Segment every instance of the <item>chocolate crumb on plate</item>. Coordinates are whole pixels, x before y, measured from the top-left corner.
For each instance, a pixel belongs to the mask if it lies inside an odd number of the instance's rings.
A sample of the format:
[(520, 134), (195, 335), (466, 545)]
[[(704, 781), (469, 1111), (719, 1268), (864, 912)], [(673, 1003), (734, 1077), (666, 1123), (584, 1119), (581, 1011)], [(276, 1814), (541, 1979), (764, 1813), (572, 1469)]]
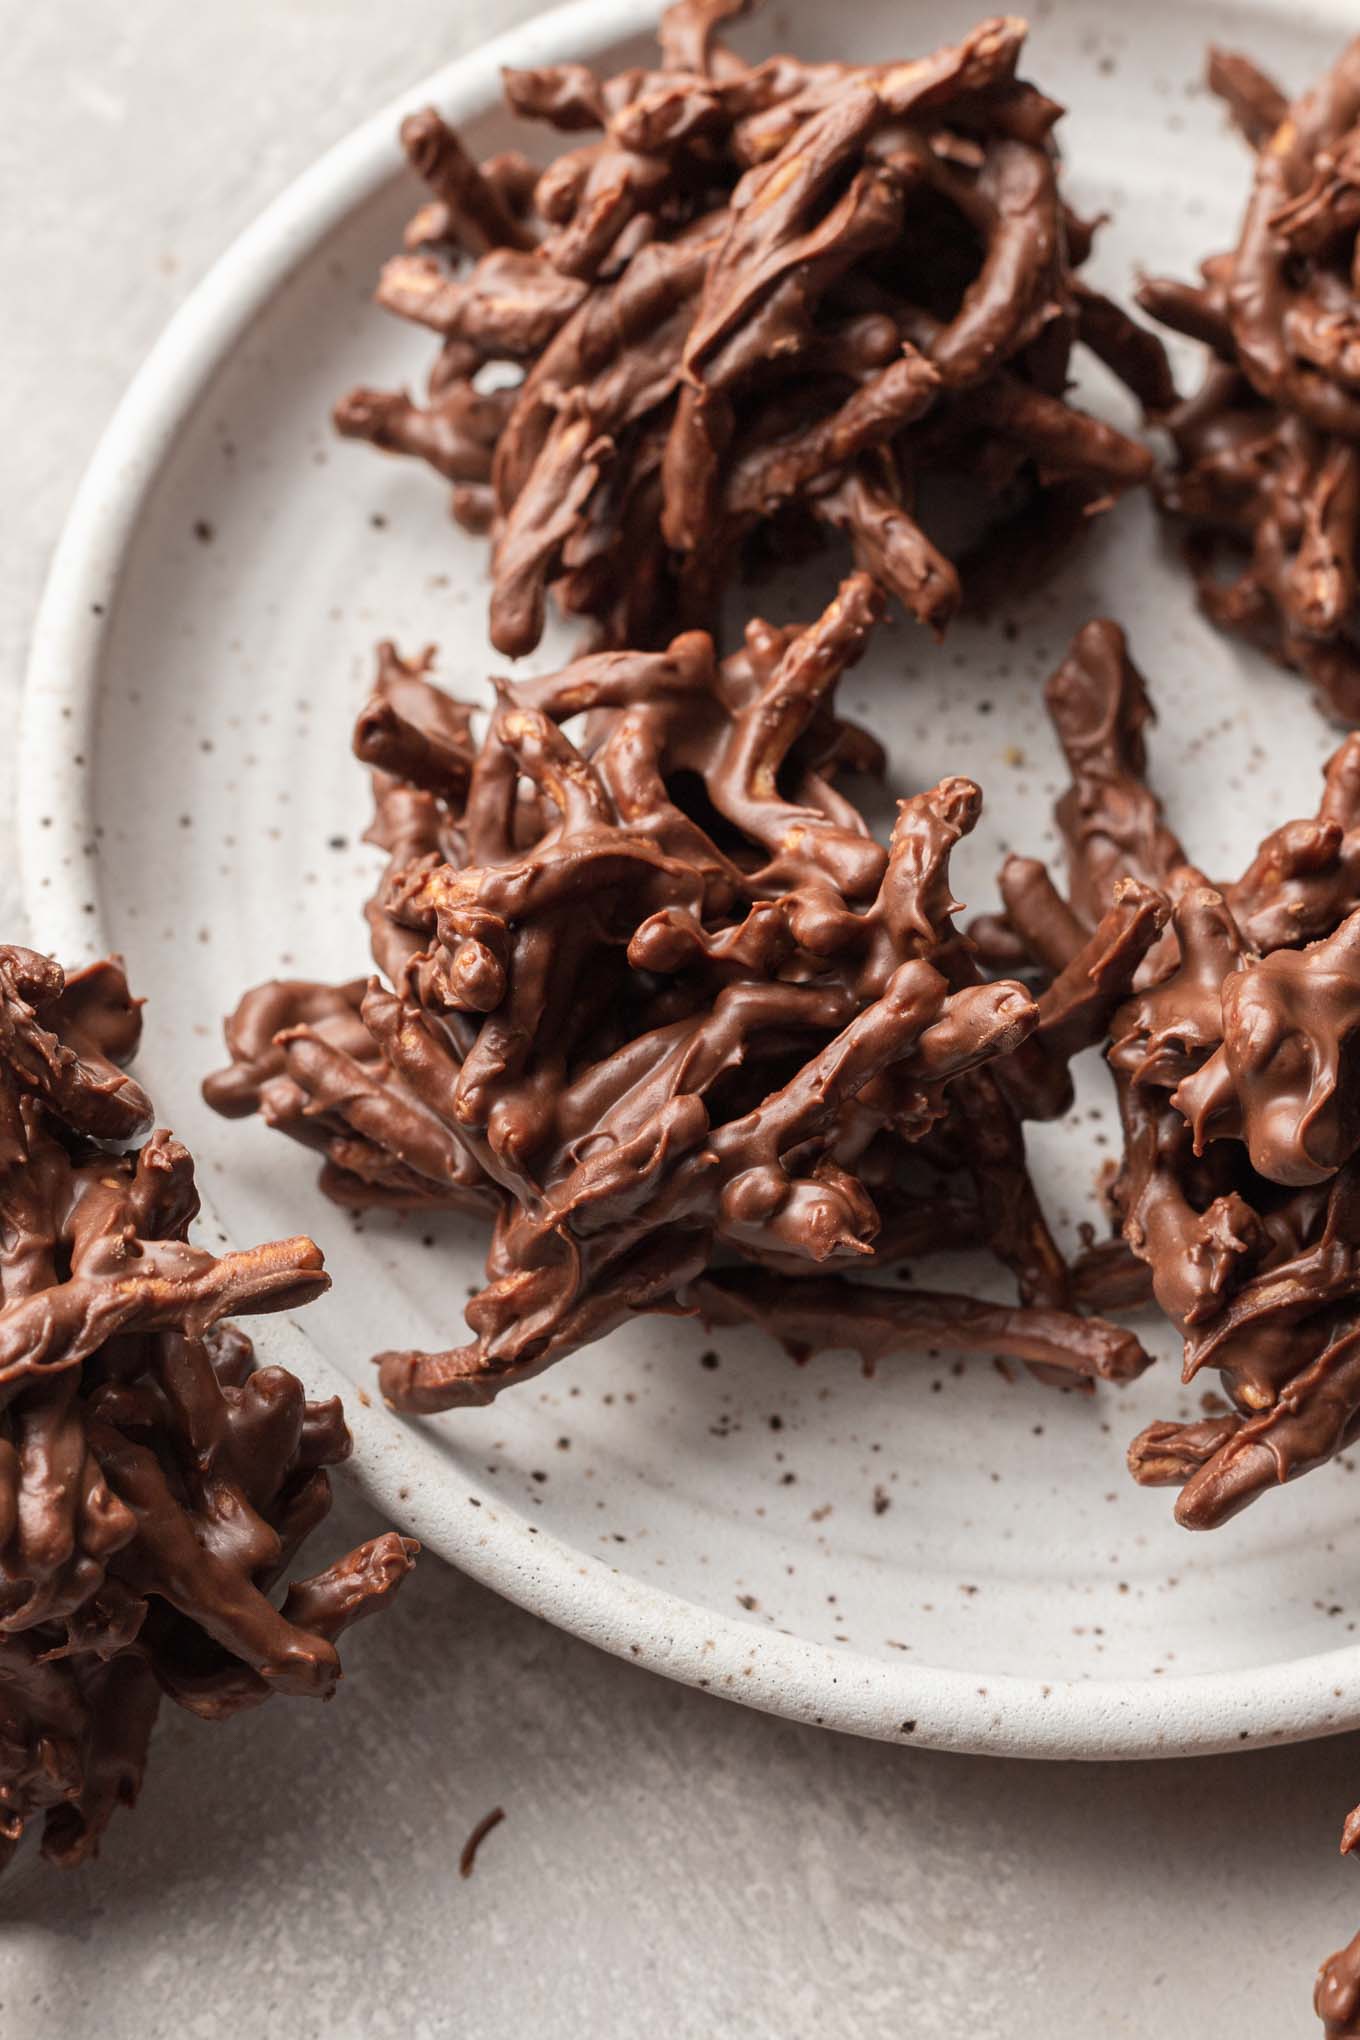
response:
[(479, 1849), (489, 1834), (506, 1819), (504, 1808), (498, 1806), (485, 1815), (472, 1830), (463, 1846), (459, 1860), (459, 1873), (461, 1878), (467, 1879), (473, 1874)]

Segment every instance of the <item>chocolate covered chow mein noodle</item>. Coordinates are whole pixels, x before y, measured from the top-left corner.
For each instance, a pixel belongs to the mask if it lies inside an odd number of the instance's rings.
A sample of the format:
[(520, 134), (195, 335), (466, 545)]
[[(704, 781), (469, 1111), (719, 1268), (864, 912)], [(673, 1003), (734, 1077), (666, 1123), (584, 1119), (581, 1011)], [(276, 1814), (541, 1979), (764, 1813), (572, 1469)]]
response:
[[(1360, 1435), (1360, 734), (1349, 736), (1327, 765), (1318, 813), (1269, 833), (1239, 879), (1215, 887), (1189, 861), (1146, 780), (1147, 691), (1115, 624), (1089, 624), (1049, 683), (1048, 703), (1072, 777), (1055, 810), (1066, 852), (1065, 888), (1035, 859), (1010, 857), (1000, 877), (1005, 914), (974, 927), (984, 953), (1059, 983), (1109, 903), (1135, 883), (1162, 897), (1166, 927), (1140, 960), (1131, 996), (1112, 1017), (1110, 1056), (1124, 1131), (1124, 1158), (1109, 1191), (1116, 1237), (1091, 1249), (1074, 1272), (1076, 1293), (1099, 1307), (1124, 1308), (1154, 1300), (1184, 1335), (1184, 1380), (1214, 1367), (1229, 1403), (1200, 1421), (1153, 1423), (1131, 1444), (1128, 1464), (1140, 1483), (1180, 1487), (1176, 1518), (1190, 1528), (1213, 1528), (1269, 1489), (1329, 1459)], [(1360, 2036), (1360, 1934), (1321, 1965), (1313, 2001), (1329, 2040)], [(1360, 1848), (1360, 1806), (1343, 1828), (1342, 1853)]]
[[(1360, 734), (1349, 737), (1327, 765), (1318, 814), (1274, 829), (1237, 880), (1214, 886), (1190, 863), (1144, 780), (1147, 692), (1113, 623), (1088, 625), (1050, 684), (1049, 703), (1073, 778), (1057, 808), (1070, 874), (1065, 894), (1035, 861), (1012, 858), (1001, 874), (1008, 933), (1042, 971), (1065, 971), (1095, 916), (1132, 880), (1159, 890), (1169, 914), (1166, 931), (1142, 961), (1131, 995), (1113, 1016), (1109, 1056), (1123, 1117), (1124, 1157), (1110, 1194), (1122, 1246), (1098, 1250), (1078, 1279), (1083, 1295), (1124, 1304), (1151, 1295), (1184, 1336), (1186, 1382), (1214, 1368), (1232, 1407), (1193, 1423), (1154, 1423), (1132, 1444), (1129, 1464), (1139, 1482), (1179, 1486), (1176, 1518), (1189, 1528), (1211, 1529), (1270, 1489), (1332, 1457), (1360, 1432)], [(980, 934), (1000, 952), (994, 929)]]
[(997, 18), (930, 56), (875, 66), (740, 59), (716, 34), (746, 0), (685, 0), (663, 17), (659, 66), (600, 79), (579, 63), (504, 75), (511, 108), (566, 135), (589, 134), (539, 172), (516, 154), (479, 164), (432, 109), (406, 120), (401, 140), (431, 193), (380, 280), (378, 302), (441, 340), (424, 406), (400, 392), (356, 389), (336, 409), (342, 433), (423, 458), (454, 485), (454, 516), (492, 537), (491, 637), (499, 651), (517, 657), (539, 641), (550, 586), (563, 612), (591, 619), (600, 645), (657, 648), (684, 625), (713, 626), (721, 584), (749, 539), (786, 546), (819, 529), (847, 534), (858, 562), (920, 619), (939, 629), (960, 603), (960, 572), (930, 535), (920, 487), (937, 476), (965, 482), (989, 502), (984, 554), (1039, 554), (1152, 470), (1146, 449), (1070, 405), (1065, 396), (1075, 341), (1099, 354), (1149, 409), (1174, 400), (1161, 344), (1075, 276), (1093, 233), (1061, 200), (1052, 131), (1062, 109), (1015, 75), (1026, 25)]
[(1211, 51), (1208, 78), (1256, 154), (1255, 175), (1237, 247), (1204, 261), (1198, 287), (1159, 279), (1143, 284), (1138, 301), (1164, 323), (1208, 345), (1212, 357), (1199, 392), (1169, 415), (1177, 461), (1160, 488), (1165, 507), (1190, 528), (1188, 549), (1202, 606), (1216, 624), (1247, 636), (1311, 680), (1322, 704), (1346, 724), (1360, 719), (1360, 641), (1357, 637), (1360, 503), (1360, 47), (1357, 40), (1312, 90), (1294, 104), (1244, 56)]
[(1315, 1987), (1314, 2006), (1328, 2040), (1355, 2040), (1360, 2033), (1360, 1933), (1347, 1946), (1331, 1955), (1321, 1966)]
[(119, 963), (105, 962), (71, 976), (26, 948), (0, 947), (0, 1862), (12, 1853), (29, 1821), (42, 1817), (44, 1853), (64, 1864), (88, 1859), (115, 1808), (135, 1800), (161, 1695), (212, 1721), (280, 1692), (327, 1698), (340, 1675), (334, 1640), (351, 1621), (383, 1604), (409, 1568), (415, 1545), (389, 1533), (269, 1599), (330, 1504), (327, 1470), (351, 1449), (338, 1402), (308, 1403), (296, 1378), (279, 1367), (253, 1367), (251, 1345), (229, 1316), (295, 1308), (327, 1287), (318, 1249), (304, 1237), (218, 1257), (187, 1239), (197, 1206), (191, 1157), (167, 1132), (153, 1131), (150, 1100), (122, 1068), (136, 1048), (141, 1022)]
[[(876, 746), (834, 713), (837, 678), (860, 653), (883, 598), (861, 573), (806, 630), (751, 624), (742, 651), (720, 661), (707, 634), (688, 631), (659, 652), (591, 653), (549, 677), (502, 683), (484, 742), (473, 741), (467, 713), (386, 647), (356, 747), (376, 768), (376, 839), (390, 860), (369, 916), (378, 978), (337, 988), (274, 983), (248, 995), (227, 1028), (233, 1066), (207, 1084), (209, 1102), (231, 1114), (251, 1112), (324, 1152), (323, 1184), (343, 1203), (482, 1209), (495, 1221), (485, 1287), (466, 1310), (472, 1340), (443, 1354), (386, 1354), (382, 1387), (399, 1408), (430, 1410), (484, 1400), (642, 1311), (686, 1312), (762, 1326), (797, 1349), (826, 1346), (877, 1355), (940, 1345), (1014, 1355), (1065, 1381), (1137, 1373), (1146, 1359), (1132, 1335), (1081, 1314), (1025, 1165), (1022, 1119), (1061, 1113), (1070, 1097), (1067, 1058), (1103, 1034), (1165, 916), (1148, 887), (1125, 886), (1039, 1001), (1015, 983), (984, 984), (953, 927), (948, 858), (979, 814), (979, 789), (959, 776), (900, 803), (889, 845), (875, 841), (836, 779), (879, 765)], [(1016, 1280), (1014, 1305), (853, 1281), (936, 1245), (990, 1248)]]

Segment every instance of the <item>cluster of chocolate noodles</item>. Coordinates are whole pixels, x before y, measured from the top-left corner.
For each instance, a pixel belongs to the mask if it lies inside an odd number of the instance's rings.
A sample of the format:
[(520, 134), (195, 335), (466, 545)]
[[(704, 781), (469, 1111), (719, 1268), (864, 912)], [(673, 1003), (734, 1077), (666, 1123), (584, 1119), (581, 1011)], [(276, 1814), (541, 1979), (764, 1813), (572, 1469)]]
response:
[(1123, 1120), (1124, 1158), (1109, 1192), (1119, 1238), (1096, 1250), (1082, 1272), (1082, 1293), (1109, 1306), (1151, 1296), (1184, 1336), (1186, 1382), (1214, 1367), (1232, 1407), (1195, 1423), (1154, 1423), (1130, 1447), (1130, 1467), (1139, 1482), (1180, 1486), (1176, 1518), (1193, 1529), (1214, 1527), (1271, 1487), (1330, 1458), (1360, 1433), (1360, 735), (1349, 736), (1328, 764), (1318, 814), (1277, 827), (1234, 882), (1213, 886), (1188, 860), (1145, 780), (1146, 690), (1115, 624), (1095, 622), (1082, 632), (1049, 687), (1048, 701), (1072, 774), (1057, 809), (1070, 871), (1065, 894), (1034, 860), (1010, 859), (1001, 875), (1007, 925), (980, 931), (994, 955), (1021, 951), (1043, 971), (1065, 971), (1097, 914), (1133, 880), (1161, 894), (1167, 927), (1143, 960), (1131, 996), (1113, 1016), (1109, 1055)]
[(1213, 356), (1201, 389), (1168, 416), (1177, 462), (1160, 487), (1164, 506), (1189, 525), (1188, 547), (1202, 605), (1215, 624), (1244, 634), (1311, 680), (1323, 705), (1346, 724), (1360, 720), (1360, 605), (1360, 242), (1360, 43), (1357, 39), (1316, 87), (1293, 104), (1243, 56), (1211, 51), (1208, 77), (1256, 153), (1255, 177), (1237, 248), (1204, 261), (1200, 287), (1156, 279), (1142, 284), (1139, 302), (1167, 325), (1207, 344)]
[(591, 619), (599, 646), (657, 648), (678, 628), (714, 625), (720, 588), (749, 540), (784, 554), (827, 528), (848, 535), (857, 561), (916, 616), (939, 629), (960, 602), (960, 574), (924, 528), (920, 487), (947, 476), (987, 504), (989, 563), (1047, 552), (1152, 467), (1148, 450), (1065, 401), (1073, 343), (1080, 338), (1153, 410), (1174, 401), (1161, 344), (1075, 276), (1093, 234), (1062, 202), (1051, 132), (1062, 109), (1015, 76), (1025, 23), (992, 19), (930, 57), (869, 67), (775, 57), (751, 66), (715, 37), (747, 0), (683, 0), (662, 19), (660, 66), (600, 79), (579, 63), (505, 74), (511, 108), (564, 132), (599, 131), (538, 173), (518, 154), (478, 164), (433, 110), (410, 117), (401, 131), (406, 153), (432, 192), (378, 286), (379, 303), (441, 336), (424, 408), (397, 392), (357, 389), (335, 411), (341, 433), (424, 458), (454, 484), (454, 515), (492, 537), (491, 639), (515, 657), (538, 643), (550, 586), (563, 612)]
[(306, 1403), (298, 1380), (279, 1367), (253, 1368), (250, 1343), (226, 1318), (232, 1313), (289, 1310), (327, 1287), (317, 1247), (304, 1238), (218, 1257), (187, 1242), (197, 1203), (189, 1154), (165, 1132), (150, 1133), (151, 1103), (121, 1067), (134, 1052), (141, 1024), (120, 966), (108, 961), (71, 976), (27, 949), (0, 947), (0, 1862), (12, 1852), (29, 1820), (44, 1815), (44, 1853), (67, 1864), (90, 1857), (114, 1809), (135, 1799), (161, 1694), (212, 1720), (281, 1692), (328, 1697), (340, 1673), (333, 1639), (355, 1618), (382, 1604), (409, 1568), (415, 1545), (389, 1533), (289, 1589), (280, 1607), (266, 1596), (329, 1507), (328, 1468), (351, 1448), (337, 1402)]
[[(448, 1353), (384, 1355), (382, 1387), (396, 1406), (424, 1411), (483, 1401), (641, 1311), (697, 1312), (713, 1323), (752, 1321), (796, 1348), (858, 1348), (866, 1358), (940, 1344), (1012, 1355), (1067, 1380), (1134, 1375), (1146, 1359), (1133, 1335), (1075, 1311), (1071, 1280), (1026, 1171), (1023, 1118), (1060, 1114), (1071, 1098), (1067, 1058), (1104, 1034), (1162, 920), (1147, 888), (1126, 887), (1039, 1001), (1016, 983), (985, 984), (953, 927), (948, 858), (979, 814), (979, 789), (956, 777), (901, 803), (885, 849), (834, 780), (878, 765), (876, 746), (834, 713), (836, 679), (861, 652), (883, 597), (858, 573), (808, 629), (750, 625), (742, 651), (720, 661), (707, 634), (689, 631), (658, 652), (594, 652), (549, 677), (501, 683), (485, 740), (473, 743), (466, 712), (386, 647), (356, 748), (375, 769), (378, 841), (391, 861), (369, 913), (377, 977), (366, 986), (267, 985), (248, 995), (227, 1028), (233, 1066), (207, 1084), (209, 1102), (232, 1115), (252, 1111), (325, 1152), (325, 1186), (345, 1203), (481, 1206), (495, 1217), (485, 1287), (466, 1310), (472, 1341)], [(890, 1270), (926, 1246), (988, 1247), (1015, 1276), (1016, 1305), (845, 1279)]]

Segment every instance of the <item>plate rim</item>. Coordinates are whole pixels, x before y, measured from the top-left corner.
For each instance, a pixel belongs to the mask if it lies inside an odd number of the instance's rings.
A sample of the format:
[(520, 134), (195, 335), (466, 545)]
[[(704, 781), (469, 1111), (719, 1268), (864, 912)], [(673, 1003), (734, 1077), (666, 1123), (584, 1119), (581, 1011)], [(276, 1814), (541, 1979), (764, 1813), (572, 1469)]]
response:
[[(774, 1715), (900, 1744), (1015, 1757), (1113, 1760), (1232, 1751), (1342, 1732), (1360, 1726), (1360, 1645), (1229, 1671), (1128, 1679), (1050, 1680), (884, 1661), (858, 1650), (770, 1632), (649, 1585), (543, 1531), (489, 1490), (472, 1485), (451, 1505), (447, 1477), (431, 1479), (418, 1428), (362, 1395), (300, 1324), (271, 1318), (258, 1341), (316, 1391), (341, 1394), (357, 1447), (351, 1474), (368, 1499), (445, 1561), (540, 1617), (630, 1662)], [(308, 252), (399, 171), (393, 133), (402, 115), (433, 100), (453, 121), (470, 119), (499, 94), (499, 68), (584, 58), (655, 25), (649, 0), (571, 0), (434, 71), (334, 144), (262, 211), (205, 273), (162, 331), (108, 422), (74, 497), (52, 559), (33, 628), (21, 705), (17, 810), (21, 896), (31, 932), (68, 964), (105, 950), (89, 824), (94, 708), (101, 677), (103, 629), (147, 495), (193, 409), (232, 346)], [(202, 1219), (227, 1234), (206, 1194)], [(1320, 15), (1338, 14), (1336, 0), (1314, 0)]]

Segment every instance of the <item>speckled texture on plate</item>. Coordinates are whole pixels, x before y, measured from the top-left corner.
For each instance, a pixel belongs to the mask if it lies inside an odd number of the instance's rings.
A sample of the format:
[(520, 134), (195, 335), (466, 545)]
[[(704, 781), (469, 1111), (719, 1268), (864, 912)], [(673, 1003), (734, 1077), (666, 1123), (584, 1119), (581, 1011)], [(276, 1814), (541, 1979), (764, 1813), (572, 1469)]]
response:
[[(351, 1397), (372, 1492), (437, 1549), (528, 1606), (654, 1668), (778, 1711), (889, 1738), (1044, 1754), (1219, 1748), (1316, 1732), (1360, 1718), (1351, 1633), (1360, 1614), (1334, 1540), (1352, 1513), (1346, 1464), (1212, 1540), (1191, 1541), (1123, 1473), (1123, 1440), (1170, 1399), (1165, 1375), (1089, 1404), (1004, 1380), (983, 1362), (903, 1362), (866, 1384), (843, 1356), (797, 1370), (762, 1344), (661, 1322), (634, 1328), (490, 1409), (415, 1427)], [(476, 1266), (475, 1226), (347, 1222), (315, 1193), (305, 1164), (251, 1127), (222, 1128), (197, 1101), (197, 1080), (216, 1057), (215, 1020), (243, 985), (279, 969), (345, 975), (363, 963), (356, 912), (374, 865), (358, 841), (366, 794), (343, 734), (366, 685), (373, 637), (443, 641), (443, 671), (466, 693), (497, 663), (485, 648), (482, 550), (446, 525), (427, 477), (329, 438), (328, 401), (354, 380), (400, 381), (428, 350), (368, 308), (368, 288), (411, 198), (382, 121), (309, 175), (206, 282), (121, 411), (68, 531), (35, 647), (26, 785), (30, 897), (57, 947), (114, 941), (151, 1000), (144, 1066), (180, 1129), (207, 1158), (203, 1182), (228, 1235), (309, 1225), (326, 1246), (338, 1283), (304, 1333), (280, 1328), (280, 1358), (371, 1388), (365, 1354), (386, 1344), (440, 1344)], [(918, 784), (963, 765), (988, 789), (985, 823), (958, 863), (955, 886), (981, 906), (1003, 847), (1046, 848), (1057, 763), (1037, 688), (1075, 622), (1110, 608), (1132, 622), (1137, 653), (1189, 739), (1154, 744), (1154, 770), (1192, 850), (1208, 868), (1233, 865), (1255, 837), (1254, 811), (1304, 812), (1330, 737), (1288, 682), (1209, 633), (1163, 554), (1146, 504), (1111, 516), (1060, 589), (1016, 600), (1001, 629), (956, 631), (942, 653), (906, 626), (885, 634), (844, 695), (885, 734), (900, 779)], [(1027, 68), (1074, 108), (1064, 130), (1071, 196), (1081, 211), (1112, 210), (1092, 272), (1117, 287), (1144, 261), (1179, 273), (1228, 230), (1244, 168), (1218, 111), (1194, 85), (1204, 41), (1228, 25), (1214, 8), (1146, 7), (1131, 45), (1077, 1), (1038, 20)], [(617, 48), (644, 9), (613, 0), (549, 19), (423, 88), (494, 148), (508, 133), (493, 97), (496, 62)], [(1065, 1229), (1094, 1214), (1091, 1185), (1114, 1125), (1102, 1072), (1089, 1068), (1080, 1118), (1036, 1137), (1040, 1173)], [(1252, 48), (1293, 77), (1320, 61), (1340, 31), (1321, 8), (1252, 16)], [(844, 47), (844, 29), (811, 4), (774, 10), (746, 33), (822, 55)], [(900, 46), (901, 12), (880, 0), (855, 11), (851, 55)], [(964, 27), (971, 9), (954, 3), (931, 18), (932, 38)], [(1125, 420), (1115, 388), (1097, 373), (1089, 399)]]

